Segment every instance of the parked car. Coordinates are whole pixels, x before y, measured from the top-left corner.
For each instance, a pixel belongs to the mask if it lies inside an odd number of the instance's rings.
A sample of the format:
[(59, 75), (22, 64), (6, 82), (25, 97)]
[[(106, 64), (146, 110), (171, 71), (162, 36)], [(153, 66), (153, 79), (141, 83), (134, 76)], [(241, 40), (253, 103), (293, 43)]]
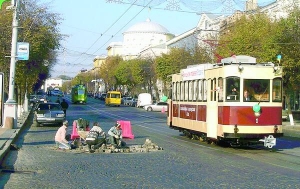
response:
[(38, 103), (42, 101), (43, 101), (47, 100), (45, 95), (30, 95), (30, 97), (29, 101), (31, 105)]
[(137, 105), (137, 99), (136, 98), (132, 98), (131, 101), (128, 102), (128, 105), (132, 107), (136, 107)]
[(125, 105), (129, 105), (132, 100), (132, 97), (124, 97), (123, 100), (123, 104)]
[(99, 98), (101, 100), (105, 101), (106, 95), (106, 93), (102, 93)]
[(145, 110), (150, 111), (167, 111), (168, 103), (164, 102), (160, 102), (153, 104), (149, 105), (145, 105), (144, 108)]
[(30, 95), (30, 100), (29, 98), (30, 104), (35, 104), (38, 100), (37, 95)]
[(62, 124), (65, 119), (65, 114), (60, 104), (59, 103), (47, 102), (45, 103), (41, 102), (36, 106), (34, 116), (34, 120), (36, 124), (36, 126), (45, 125), (62, 125)]
[(62, 97), (64, 97), (64, 93), (62, 91), (58, 91), (57, 94), (57, 96)]

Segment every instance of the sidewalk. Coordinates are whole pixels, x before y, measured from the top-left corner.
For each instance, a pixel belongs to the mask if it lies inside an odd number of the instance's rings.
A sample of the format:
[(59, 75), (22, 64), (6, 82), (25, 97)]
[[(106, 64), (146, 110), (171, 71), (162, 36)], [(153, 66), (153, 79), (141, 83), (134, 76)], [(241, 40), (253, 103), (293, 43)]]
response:
[(293, 137), (300, 138), (300, 120), (294, 120), (294, 124), (295, 125), (291, 126), (289, 121), (282, 122), (283, 128), (283, 130), (284, 136)]
[(25, 124), (30, 114), (30, 110), (27, 112), (25, 112), (18, 118), (17, 127), (16, 129), (9, 129), (0, 127), (0, 165), (2, 162), (2, 160), (6, 154), (10, 149), (10, 146), (18, 136), (19, 132), (23, 129), (22, 128)]

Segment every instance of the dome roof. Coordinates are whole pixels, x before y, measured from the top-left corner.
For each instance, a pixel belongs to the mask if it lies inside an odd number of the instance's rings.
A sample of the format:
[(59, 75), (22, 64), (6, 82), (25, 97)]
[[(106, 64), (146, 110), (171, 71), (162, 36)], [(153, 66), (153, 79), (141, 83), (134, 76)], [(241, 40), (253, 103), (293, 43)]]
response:
[(170, 32), (164, 27), (159, 24), (150, 21), (152, 20), (148, 19), (146, 21), (138, 23), (132, 26), (126, 31), (125, 30), (124, 34), (131, 33), (152, 33), (165, 34), (169, 34)]

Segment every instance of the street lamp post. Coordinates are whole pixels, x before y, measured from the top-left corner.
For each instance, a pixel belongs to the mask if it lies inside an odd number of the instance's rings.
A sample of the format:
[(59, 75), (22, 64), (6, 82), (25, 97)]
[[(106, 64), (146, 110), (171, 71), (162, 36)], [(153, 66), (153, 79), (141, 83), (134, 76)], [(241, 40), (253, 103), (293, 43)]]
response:
[(11, 57), (10, 66), (9, 89), (9, 94), (8, 99), (4, 105), (5, 112), (4, 113), (4, 124), (7, 117), (13, 117), (14, 119), (13, 124), (13, 128), (17, 128), (17, 104), (14, 98), (15, 77), (15, 70), (17, 59), (17, 49), (18, 29), (18, 8), (19, 0), (12, 0), (11, 2), (11, 6), (7, 7), (7, 9), (11, 9), (15, 12), (13, 13), (12, 30), (12, 35), (11, 50), (11, 54), (10, 59)]

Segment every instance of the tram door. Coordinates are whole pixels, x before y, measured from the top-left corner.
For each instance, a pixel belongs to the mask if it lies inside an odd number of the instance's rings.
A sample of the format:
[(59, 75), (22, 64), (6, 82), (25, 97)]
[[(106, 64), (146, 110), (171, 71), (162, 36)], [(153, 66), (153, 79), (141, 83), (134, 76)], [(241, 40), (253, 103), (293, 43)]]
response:
[(208, 80), (207, 87), (207, 110), (207, 115), (206, 119), (207, 123), (207, 137), (212, 138), (217, 138), (217, 134), (218, 116), (218, 109), (217, 96), (216, 83), (216, 79), (211, 79), (213, 80)]

